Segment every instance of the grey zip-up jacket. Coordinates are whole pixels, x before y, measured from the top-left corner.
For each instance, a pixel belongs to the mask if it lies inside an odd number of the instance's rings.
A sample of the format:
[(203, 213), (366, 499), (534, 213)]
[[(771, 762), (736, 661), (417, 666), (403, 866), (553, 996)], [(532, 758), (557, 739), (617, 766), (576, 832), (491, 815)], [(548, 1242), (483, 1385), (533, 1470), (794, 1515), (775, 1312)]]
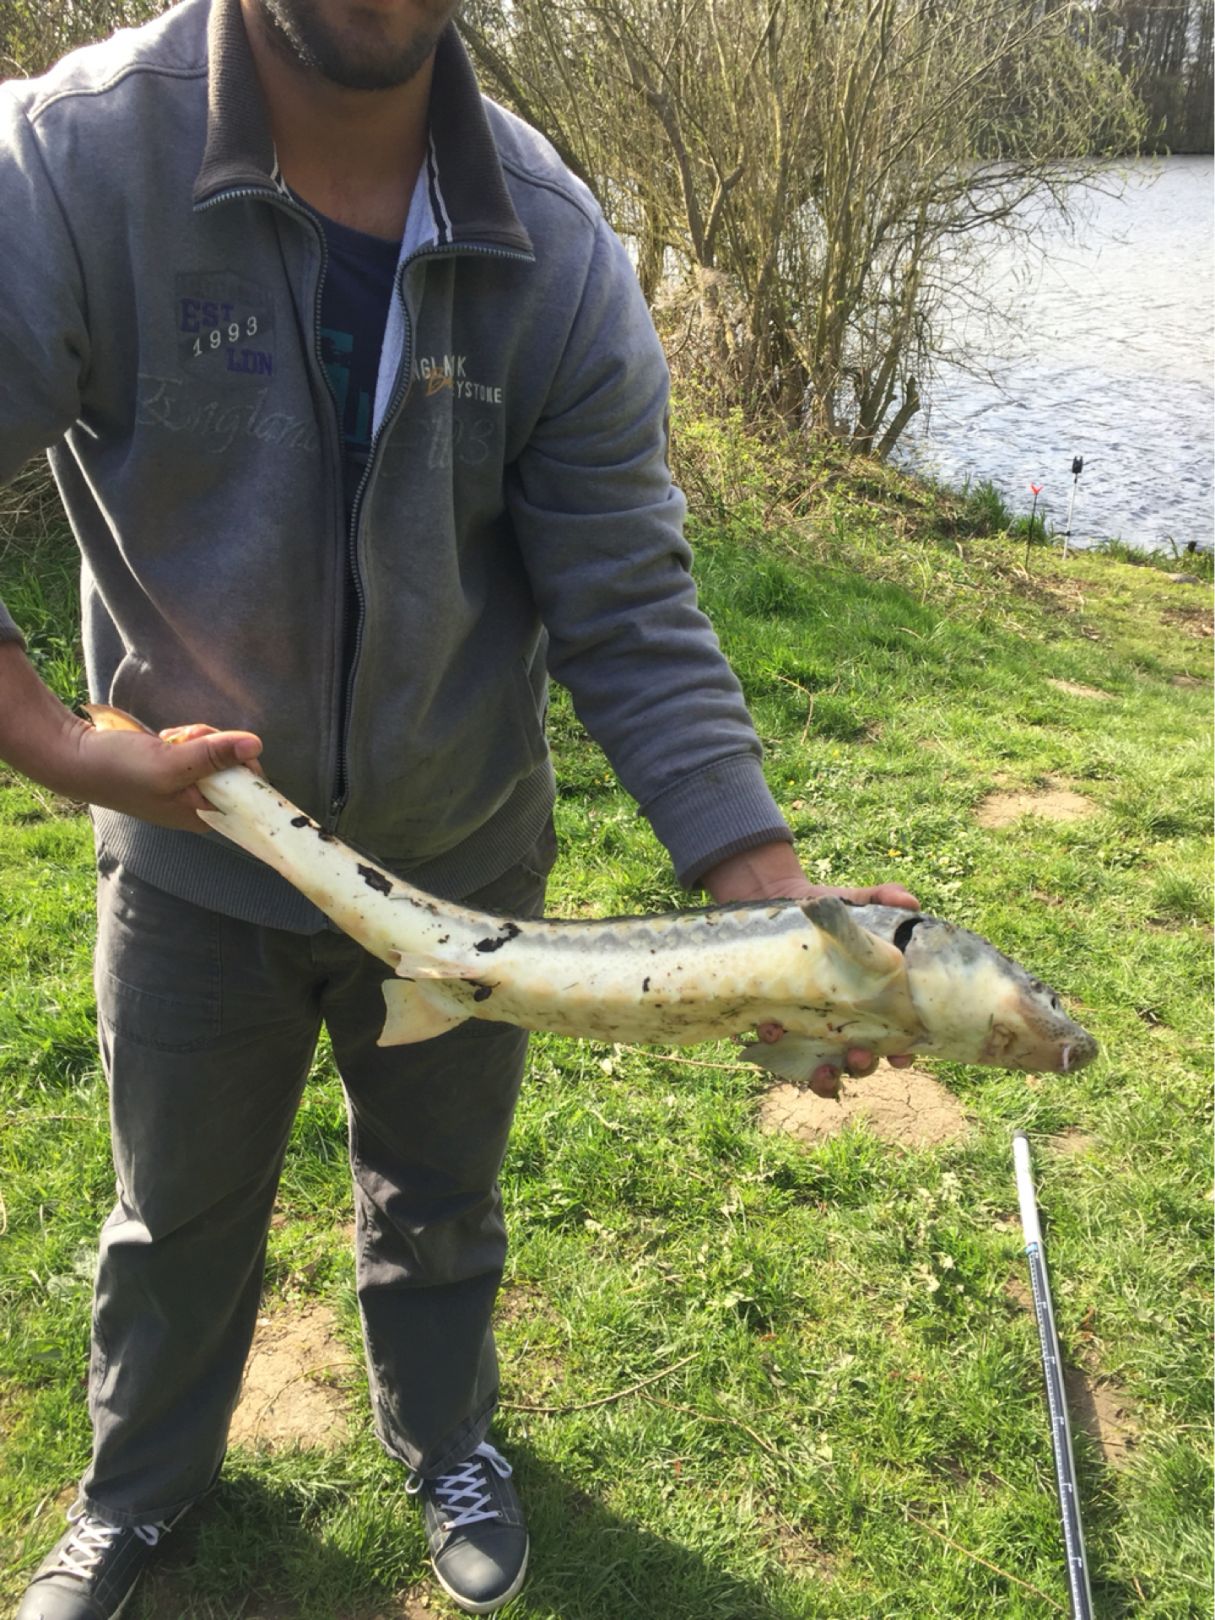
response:
[[(269, 779), (329, 829), (439, 895), (469, 894), (523, 856), (544, 829), (555, 790), (544, 733), (547, 670), (569, 687), (578, 712), (690, 883), (719, 858), (788, 833), (762, 778), (757, 742), (737, 685), (696, 602), (665, 445), (667, 370), (629, 262), (593, 199), (534, 131), (482, 97), (454, 30), (441, 40), (431, 96), (426, 230), (396, 276), (398, 360), (349, 529), (343, 507), (339, 426), (318, 348), (323, 235), (278, 180), (268, 121), (236, 0), (190, 0), (150, 24), (69, 56), (44, 78), (0, 89), (0, 480), (46, 446), (82, 553), (84, 641), (90, 691), (158, 728), (194, 720), (258, 732)], [(280, 878), (216, 837), (198, 838), (97, 810), (98, 851), (177, 895), (259, 922), (310, 930), (323, 919)], [(350, 579), (356, 594), (353, 637), (343, 639)], [(0, 640), (21, 633), (0, 607)]]

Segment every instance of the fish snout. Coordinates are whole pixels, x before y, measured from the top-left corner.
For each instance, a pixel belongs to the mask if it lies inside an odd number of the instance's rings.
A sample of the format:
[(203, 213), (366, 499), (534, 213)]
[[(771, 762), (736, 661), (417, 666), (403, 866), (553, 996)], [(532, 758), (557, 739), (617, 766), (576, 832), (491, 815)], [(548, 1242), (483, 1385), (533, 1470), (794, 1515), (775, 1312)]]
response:
[(1067, 1020), (1069, 1028), (1062, 1030), (1046, 1030), (1021, 1027), (998, 1021), (993, 1024), (983, 1050), (982, 1061), (1027, 1072), (1073, 1073), (1091, 1062), (1098, 1052), (1097, 1041), (1081, 1027)]
[(1074, 1034), (1067, 1040), (1062, 1043), (1060, 1050), (1060, 1062), (1054, 1072), (1070, 1073), (1087, 1065), (1097, 1056), (1099, 1048), (1096, 1039), (1077, 1025)]

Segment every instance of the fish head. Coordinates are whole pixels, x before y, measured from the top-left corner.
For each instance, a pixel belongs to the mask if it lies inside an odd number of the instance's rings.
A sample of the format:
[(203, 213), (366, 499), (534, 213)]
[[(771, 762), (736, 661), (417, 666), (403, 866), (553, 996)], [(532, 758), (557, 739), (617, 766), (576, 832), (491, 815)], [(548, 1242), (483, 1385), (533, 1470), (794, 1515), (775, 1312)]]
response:
[(920, 917), (909, 927), (902, 943), (910, 993), (917, 1013), (935, 1044), (957, 1061), (1035, 1072), (1072, 1072), (1093, 1060), (1098, 1049), (1096, 1040), (1066, 1013), (1056, 993), (975, 933), (934, 918)]

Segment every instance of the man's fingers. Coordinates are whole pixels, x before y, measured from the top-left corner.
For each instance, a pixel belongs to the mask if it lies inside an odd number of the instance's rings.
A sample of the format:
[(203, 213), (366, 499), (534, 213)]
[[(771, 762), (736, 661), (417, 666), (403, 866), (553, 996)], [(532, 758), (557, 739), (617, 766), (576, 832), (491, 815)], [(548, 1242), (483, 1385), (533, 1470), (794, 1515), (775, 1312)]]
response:
[(919, 902), (916, 896), (898, 883), (885, 883), (874, 887), (863, 887), (831, 889), (822, 892), (838, 894), (841, 898), (856, 904), (877, 904), (915, 910), (919, 909)]
[(840, 1069), (832, 1064), (824, 1064), (815, 1069), (810, 1078), (810, 1088), (818, 1095), (828, 1098), (837, 1098), (840, 1090)]
[[(183, 782), (194, 782), (203, 777), (239, 764), (245, 764), (258, 757), (262, 748), (261, 741), (252, 733), (207, 731), (202, 735), (178, 740), (173, 738), (176, 756), (174, 762), (176, 772)], [(197, 728), (179, 728), (183, 731), (191, 731)]]

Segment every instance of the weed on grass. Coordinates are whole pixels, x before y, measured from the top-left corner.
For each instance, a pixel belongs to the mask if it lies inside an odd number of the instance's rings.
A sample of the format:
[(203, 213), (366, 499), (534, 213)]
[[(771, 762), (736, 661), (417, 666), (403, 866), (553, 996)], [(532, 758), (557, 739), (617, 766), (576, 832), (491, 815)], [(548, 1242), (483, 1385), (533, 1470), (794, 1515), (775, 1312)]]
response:
[[(513, 1243), (499, 1317), (504, 1396), (497, 1437), (515, 1462), (533, 1536), (532, 1574), (513, 1610), (523, 1620), (864, 1620), (1049, 1616), (1067, 1611), (1049, 1440), (1011, 1170), (1011, 1133), (1033, 1137), (1060, 1327), (1077, 1401), (1119, 1413), (1116, 1448), (1076, 1419), (1076, 1452), (1098, 1613), (1175, 1620), (1205, 1612), (1210, 1583), (1209, 643), (1177, 625), (1177, 588), (1156, 570), (1036, 546), (1031, 564), (983, 526), (1008, 524), (987, 496), (954, 497), (891, 472), (764, 450), (741, 425), (686, 418), (674, 439), (694, 505), (700, 591), (757, 716), (769, 779), (812, 876), (834, 882), (903, 881), (933, 911), (978, 929), (1057, 988), (1103, 1045), (1100, 1060), (1076, 1076), (1029, 1076), (934, 1065), (963, 1123), (935, 1146), (877, 1130), (860, 1108), (840, 1111), (842, 1130), (806, 1142), (770, 1125), (763, 1078), (728, 1043), (672, 1054), (538, 1036), (502, 1176)], [(1, 1602), (14, 1600), (30, 1567), (59, 1532), (63, 1501), (87, 1459), (84, 1374), (94, 1245), (113, 1193), (89, 982), (92, 882), (88, 828), (79, 811), (8, 777), (0, 781), (0, 1108), (0, 1449)], [(294, 1443), (263, 1444), (249, 1423), (217, 1490), (185, 1523), (133, 1610), (135, 1620), (336, 1620), (448, 1612), (429, 1585), (414, 1504), (371, 1436), (350, 1258), (351, 1207), (342, 1095), (323, 1045), (295, 1125), (270, 1238), (264, 1310), (271, 1325), (324, 1321), (324, 1359), (342, 1363), (325, 1391), (345, 1421), (303, 1417)], [(580, 917), (685, 904), (662, 851), (559, 693), (550, 724), (561, 789), (550, 911)], [(11, 524), (0, 586), (62, 696), (79, 691), (69, 567), (53, 517), (37, 504), (32, 540)], [(986, 824), (980, 810), (1000, 794), (1011, 812)], [(1066, 795), (1086, 809), (1059, 821)]]

